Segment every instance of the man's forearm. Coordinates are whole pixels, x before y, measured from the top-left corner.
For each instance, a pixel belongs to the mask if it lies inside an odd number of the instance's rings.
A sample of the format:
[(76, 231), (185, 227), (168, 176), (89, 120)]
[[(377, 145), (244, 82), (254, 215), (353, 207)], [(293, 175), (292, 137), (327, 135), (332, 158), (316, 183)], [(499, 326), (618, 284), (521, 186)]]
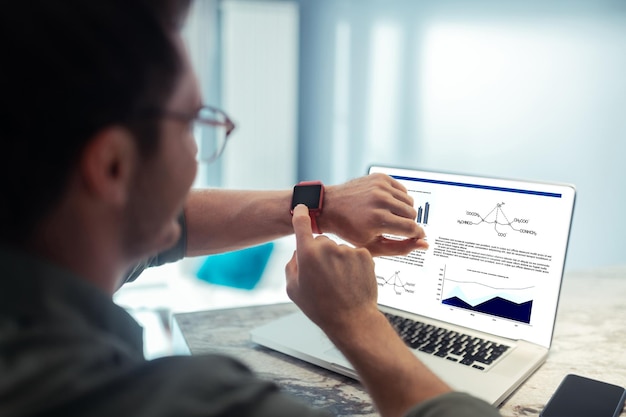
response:
[[(399, 255), (427, 247), (423, 231), (414, 220), (416, 214), (413, 205), (413, 201), (403, 186), (388, 176), (373, 174), (341, 184), (325, 187), (323, 209), (316, 221), (322, 232), (335, 234), (355, 246), (368, 249), (372, 255)], [(233, 250), (275, 239), (293, 233), (290, 211), (292, 190), (274, 191), (244, 191), (213, 189), (209, 190), (195, 190), (191, 192), (186, 203), (185, 213), (187, 226), (187, 256), (195, 256)], [(385, 234), (407, 237), (403, 240), (384, 238)]]
[(380, 312), (375, 311), (366, 318), (359, 320), (359, 325), (348, 326), (344, 329), (324, 329), (335, 344), (354, 366), (362, 382), (374, 401), (382, 416), (389, 417), (399, 417), (405, 415), (409, 409), (416, 405), (452, 390), (429, 370), (404, 344)]
[(272, 240), (293, 233), (289, 208), (291, 197), (291, 191), (244, 191), (213, 189), (209, 190), (193, 190), (188, 197), (185, 209), (187, 232), (187, 256), (197, 256), (234, 250)]

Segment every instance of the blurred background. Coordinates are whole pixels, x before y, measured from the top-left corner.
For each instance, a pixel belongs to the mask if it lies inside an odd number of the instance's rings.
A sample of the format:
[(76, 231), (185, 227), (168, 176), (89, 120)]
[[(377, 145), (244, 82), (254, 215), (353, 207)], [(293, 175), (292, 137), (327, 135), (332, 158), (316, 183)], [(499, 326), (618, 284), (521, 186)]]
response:
[(235, 188), (288, 188), (297, 180), (318, 179), (335, 184), (366, 173), (368, 165), (376, 163), (445, 171), (573, 183), (578, 190), (567, 268), (587, 268), (625, 262), (621, 237), (626, 235), (626, 192), (624, 158), (626, 151), (626, 2), (619, 0), (435, 1), (409, 0), (314, 0), (282, 1), (196, 0), (186, 33), (207, 102), (222, 106), (239, 124), (221, 162), (202, 171), (198, 183)]
[[(523, 1), (481, 0), (195, 0), (184, 34), (202, 87), (205, 102), (223, 108), (238, 125), (220, 161), (201, 168), (195, 186), (259, 189), (291, 188), (296, 181), (316, 179), (335, 184), (365, 174), (370, 164), (378, 164), (575, 184), (578, 193), (566, 270), (606, 267), (625, 263), (622, 237), (626, 235), (626, 192), (624, 158), (626, 151), (626, 2), (622, 0), (527, 0)], [(225, 297), (214, 290), (180, 292), (180, 297), (159, 302), (176, 311), (283, 299), (282, 253), (271, 260), (259, 290)], [(171, 276), (192, 270), (193, 265), (166, 266), (171, 287)], [(135, 305), (131, 289), (118, 295), (120, 302)], [(137, 281), (159, 287), (161, 277)]]

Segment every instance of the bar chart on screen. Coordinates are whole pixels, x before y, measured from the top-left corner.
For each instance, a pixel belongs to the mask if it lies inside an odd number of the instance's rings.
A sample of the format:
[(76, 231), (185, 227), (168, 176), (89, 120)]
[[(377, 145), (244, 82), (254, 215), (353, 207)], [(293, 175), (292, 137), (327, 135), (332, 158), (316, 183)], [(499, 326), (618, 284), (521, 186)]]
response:
[(418, 224), (427, 225), (430, 212), (430, 204), (429, 202), (425, 202), (423, 206), (421, 204), (417, 209), (417, 216), (416, 221)]

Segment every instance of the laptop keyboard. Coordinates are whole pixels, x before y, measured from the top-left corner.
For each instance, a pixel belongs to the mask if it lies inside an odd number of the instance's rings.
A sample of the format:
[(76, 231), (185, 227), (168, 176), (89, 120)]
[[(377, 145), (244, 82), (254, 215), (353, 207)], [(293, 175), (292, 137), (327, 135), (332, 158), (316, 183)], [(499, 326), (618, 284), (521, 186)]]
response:
[(508, 350), (509, 346), (428, 324), (388, 313), (384, 313), (387, 318), (407, 345), (411, 348), (475, 368), (479, 370), (484, 370)]

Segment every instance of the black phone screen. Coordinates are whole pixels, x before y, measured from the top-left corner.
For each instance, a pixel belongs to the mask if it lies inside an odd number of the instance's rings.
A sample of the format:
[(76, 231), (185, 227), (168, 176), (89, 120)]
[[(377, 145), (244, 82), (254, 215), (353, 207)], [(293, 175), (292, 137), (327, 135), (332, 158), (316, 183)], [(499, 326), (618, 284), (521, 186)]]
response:
[(548, 402), (539, 417), (616, 417), (621, 413), (626, 395), (626, 390), (622, 387), (596, 380), (583, 377), (577, 375), (569, 374), (563, 380), (553, 395)]

